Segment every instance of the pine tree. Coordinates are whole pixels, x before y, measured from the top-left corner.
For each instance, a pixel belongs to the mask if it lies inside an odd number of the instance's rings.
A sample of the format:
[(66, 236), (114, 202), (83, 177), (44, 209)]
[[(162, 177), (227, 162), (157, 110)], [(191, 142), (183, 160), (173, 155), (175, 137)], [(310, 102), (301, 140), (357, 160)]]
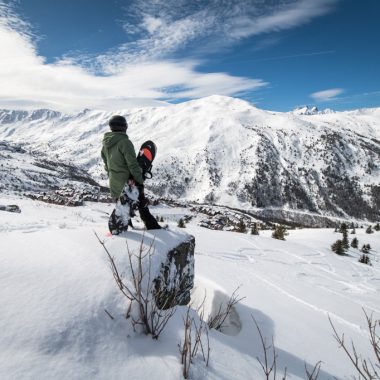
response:
[(348, 235), (347, 229), (343, 229), (342, 234), (343, 232), (343, 237), (342, 241), (344, 249), (348, 249), (349, 248), (349, 244)]
[(275, 239), (281, 240), (285, 240), (285, 236), (288, 235), (287, 231), (285, 226), (281, 225), (277, 225), (275, 228), (275, 229), (272, 234), (272, 237)]
[(181, 217), (178, 222), (178, 227), (181, 228), (186, 228), (186, 226), (184, 221)]
[(380, 231), (380, 223), (377, 223), (374, 227), (374, 228), (376, 231)]
[(345, 251), (342, 240), (338, 240), (334, 243), (333, 243), (331, 247), (332, 251), (339, 255), (344, 255), (345, 253)]
[(160, 221), (160, 222), (164, 222), (164, 220), (163, 216), (161, 216)]
[(243, 220), (244, 219), (240, 219), (240, 220), (237, 226), (237, 232), (244, 233), (248, 232), (247, 231), (246, 225), (245, 224)]
[(357, 238), (356, 237), (352, 240), (351, 245), (351, 247), (354, 248), (358, 248), (358, 243), (359, 243)]
[(254, 235), (259, 235), (258, 223), (254, 223), (251, 228), (251, 234)]
[(373, 232), (372, 227), (373, 226), (369, 225), (366, 230), (367, 235), (368, 234), (372, 234)]
[(362, 255), (361, 256), (358, 261), (361, 263), (367, 264), (368, 265), (372, 265), (370, 259), (368, 255), (364, 254)]
[(346, 230), (346, 233), (348, 228), (346, 223), (342, 223), (340, 227), (340, 228), (339, 232), (343, 233), (345, 232)]

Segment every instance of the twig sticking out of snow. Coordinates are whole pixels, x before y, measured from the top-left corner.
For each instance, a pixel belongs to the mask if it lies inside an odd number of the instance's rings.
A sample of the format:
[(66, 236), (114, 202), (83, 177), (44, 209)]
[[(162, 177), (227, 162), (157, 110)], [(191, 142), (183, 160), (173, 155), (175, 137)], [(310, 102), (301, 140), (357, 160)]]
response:
[(220, 304), (219, 308), (217, 313), (213, 315), (210, 315), (207, 322), (209, 328), (211, 329), (213, 328), (219, 331), (221, 331), (225, 322), (227, 318), (230, 314), (234, 306), (239, 302), (245, 298), (246, 297), (240, 297), (237, 293), (240, 287), (239, 287), (234, 290), (226, 305)]
[[(153, 249), (154, 239), (147, 249), (144, 249), (144, 237), (143, 237), (137, 254), (135, 254), (127, 247), (129, 270), (131, 274), (130, 284), (123, 279), (113, 257), (99, 236), (95, 232), (95, 235), (107, 254), (114, 279), (120, 291), (128, 300), (128, 307), (126, 315), (126, 319), (131, 318), (133, 327), (142, 326), (145, 334), (150, 335), (156, 340), (165, 328), (168, 322), (175, 312), (177, 308), (168, 306), (167, 310), (161, 310), (157, 305), (155, 301), (160, 294), (165, 289), (157, 289), (151, 272), (151, 257), (153, 253)], [(133, 304), (137, 305), (137, 316), (133, 315)]]
[[(203, 359), (208, 368), (209, 361), (210, 349), (208, 329), (207, 324), (203, 321), (204, 313), (204, 299), (197, 311), (202, 310), (199, 315), (199, 322), (197, 323), (194, 317), (190, 317), (191, 306), (188, 306), (186, 314), (183, 319), (184, 325), (184, 341), (179, 343), (179, 349), (181, 356), (181, 363), (183, 366), (183, 377), (187, 380), (189, 377), (190, 367), (197, 355), (200, 348)], [(205, 347), (202, 338), (204, 334), (206, 337)]]
[(333, 336), (339, 345), (339, 347), (343, 349), (359, 375), (359, 379), (363, 378), (366, 380), (371, 380), (380, 379), (380, 335), (378, 329), (380, 329), (380, 320), (375, 320), (372, 313), (370, 316), (363, 308), (367, 324), (370, 339), (369, 340), (377, 362), (374, 364), (370, 358), (363, 358), (357, 351), (354, 343), (351, 339), (351, 349), (346, 345), (344, 333), (339, 334), (329, 315), (328, 319), (333, 330)]

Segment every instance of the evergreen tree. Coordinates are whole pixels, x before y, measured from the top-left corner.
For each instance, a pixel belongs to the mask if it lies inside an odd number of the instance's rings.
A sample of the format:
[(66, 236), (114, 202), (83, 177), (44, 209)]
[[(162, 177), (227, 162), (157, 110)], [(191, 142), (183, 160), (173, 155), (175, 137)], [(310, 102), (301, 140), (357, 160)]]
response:
[(348, 227), (346, 223), (342, 223), (340, 227), (340, 228), (339, 232), (342, 233), (346, 232), (345, 231), (347, 232)]
[(374, 227), (374, 228), (376, 231), (380, 231), (380, 223), (377, 223)]
[(347, 229), (343, 229), (342, 234), (343, 232), (343, 237), (342, 241), (344, 249), (348, 249), (349, 248), (349, 244), (348, 235)]
[(351, 247), (354, 248), (358, 248), (358, 243), (359, 243), (357, 238), (356, 237), (352, 240), (351, 245)]
[(184, 221), (181, 217), (178, 222), (178, 227), (181, 228), (186, 228), (186, 226)]
[(275, 228), (275, 229), (272, 234), (272, 237), (275, 239), (281, 240), (285, 240), (285, 236), (288, 235), (287, 231), (285, 226), (281, 225), (277, 225)]
[(369, 225), (366, 230), (366, 233), (369, 234), (373, 233), (372, 227), (373, 226)]
[(161, 216), (160, 221), (160, 222), (164, 222), (164, 220), (163, 216)]
[(259, 235), (258, 223), (254, 223), (251, 228), (251, 234), (254, 235)]
[(334, 232), (338, 232), (338, 227), (335, 227), (335, 228)]
[(240, 219), (240, 220), (237, 226), (237, 232), (244, 233), (248, 232), (247, 231), (246, 225), (245, 224), (243, 220), (244, 219)]
[(370, 259), (368, 255), (364, 254), (362, 255), (361, 256), (358, 261), (361, 263), (367, 264), (368, 265), (372, 265)]
[(334, 243), (333, 243), (331, 247), (332, 251), (339, 255), (344, 255), (345, 253), (345, 251), (342, 240), (338, 240)]

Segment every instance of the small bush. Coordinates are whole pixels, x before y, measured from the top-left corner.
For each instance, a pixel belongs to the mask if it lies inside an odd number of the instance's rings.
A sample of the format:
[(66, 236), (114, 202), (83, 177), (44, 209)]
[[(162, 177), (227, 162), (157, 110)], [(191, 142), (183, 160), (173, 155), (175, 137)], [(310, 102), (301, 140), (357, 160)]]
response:
[(366, 230), (367, 235), (368, 234), (370, 234), (374, 233), (372, 229), (372, 227), (373, 226), (369, 225)]
[(251, 228), (251, 234), (254, 235), (259, 235), (258, 223), (254, 223)]
[(180, 228), (186, 228), (186, 226), (184, 221), (181, 217), (178, 222), (178, 225), (176, 225)]
[(380, 231), (380, 223), (377, 223), (374, 227), (374, 228), (376, 231)]
[(245, 223), (244, 223), (243, 219), (240, 219), (240, 220), (237, 226), (237, 232), (241, 233), (245, 233), (247, 232), (247, 228)]
[(366, 254), (366, 253), (370, 253), (371, 247), (369, 244), (364, 244), (361, 249), (362, 252)]
[(275, 229), (272, 234), (272, 238), (280, 240), (285, 240), (285, 236), (289, 234), (288, 233), (285, 226), (281, 225), (277, 225), (275, 228)]

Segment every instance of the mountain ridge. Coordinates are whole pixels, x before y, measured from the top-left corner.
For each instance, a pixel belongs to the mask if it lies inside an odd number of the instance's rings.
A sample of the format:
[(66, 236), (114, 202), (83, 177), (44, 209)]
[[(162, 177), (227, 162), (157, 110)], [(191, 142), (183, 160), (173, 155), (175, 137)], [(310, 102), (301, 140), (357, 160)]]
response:
[(0, 110), (0, 139), (24, 145), (78, 165), (88, 170), (93, 177), (105, 184), (106, 180), (99, 154), (102, 136), (108, 129), (108, 120), (112, 114), (122, 114), (127, 118), (129, 126), (128, 132), (136, 148), (147, 139), (155, 141), (158, 147), (158, 154), (154, 167), (154, 178), (146, 185), (158, 195), (201, 202), (203, 201), (247, 209), (253, 208), (303, 211), (341, 217), (367, 218), (373, 220), (379, 219), (380, 198), (380, 108), (365, 109), (328, 114), (300, 115), (262, 110), (243, 100), (222, 96), (212, 96), (164, 107), (136, 108), (111, 112), (107, 111), (85, 110), (75, 115), (67, 115), (46, 110), (36, 117), (37, 113), (23, 114), (21, 120), (15, 112), (13, 122), (4, 117), (11, 111)]

